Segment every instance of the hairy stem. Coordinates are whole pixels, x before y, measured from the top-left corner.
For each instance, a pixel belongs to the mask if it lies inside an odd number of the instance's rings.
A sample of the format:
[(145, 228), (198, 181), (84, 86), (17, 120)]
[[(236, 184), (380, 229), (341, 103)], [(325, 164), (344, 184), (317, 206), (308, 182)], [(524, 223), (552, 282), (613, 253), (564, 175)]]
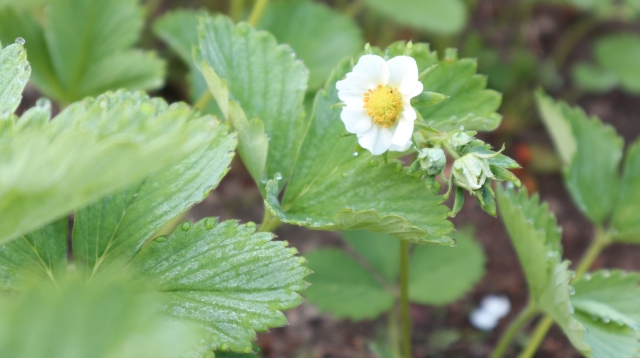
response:
[(255, 2), (248, 21), (252, 26), (256, 26), (258, 23), (261, 17), (268, 2), (268, 0), (256, 0)]
[(265, 210), (263, 220), (261, 224), (257, 230), (257, 232), (272, 232), (278, 227), (282, 224), (278, 217), (272, 216), (269, 210), (265, 207)]
[[(586, 273), (600, 253), (611, 241), (609, 235), (601, 227), (597, 227), (594, 238), (589, 247), (577, 266), (575, 275), (571, 282), (574, 282), (578, 280)], [(544, 338), (547, 332), (553, 323), (553, 319), (546, 315), (543, 320), (539, 322), (530, 341), (525, 349), (520, 356), (520, 358), (529, 358), (533, 356)]]
[(554, 321), (550, 316), (546, 315), (538, 324), (530, 340), (525, 349), (519, 356), (519, 358), (529, 358), (533, 357), (542, 341), (546, 335), (547, 332), (552, 325)]
[(401, 340), (401, 349), (403, 358), (411, 358), (411, 326), (409, 310), (409, 296), (408, 298), (409, 290), (409, 243), (404, 240), (400, 240), (400, 306)]
[(496, 347), (491, 356), (491, 358), (501, 358), (504, 354), (515, 336), (525, 324), (529, 322), (539, 311), (535, 304), (530, 301), (528, 304), (510, 324), (507, 329), (502, 335)]

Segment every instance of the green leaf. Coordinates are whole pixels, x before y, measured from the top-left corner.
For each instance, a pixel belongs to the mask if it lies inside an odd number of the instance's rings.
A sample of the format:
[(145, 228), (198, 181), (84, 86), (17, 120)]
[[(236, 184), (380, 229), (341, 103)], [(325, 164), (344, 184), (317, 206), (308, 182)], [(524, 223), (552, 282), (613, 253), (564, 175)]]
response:
[(255, 225), (237, 225), (237, 221), (227, 221), (216, 225), (215, 218), (209, 218), (192, 225), (183, 225), (175, 230), (167, 239), (152, 241), (133, 258), (132, 265), (145, 283), (159, 291), (163, 297), (163, 309), (169, 315), (197, 323), (207, 331), (203, 349), (220, 349), (248, 353), (252, 351), (251, 341), (255, 338), (255, 331), (265, 331), (269, 328), (284, 325), (287, 320), (280, 310), (293, 308), (302, 302), (297, 292), (305, 288), (307, 284), (302, 280), (309, 270), (299, 265), (303, 259), (294, 256), (297, 250), (286, 248), (287, 242), (271, 240), (273, 235), (269, 233), (255, 233)]
[[(565, 148), (560, 151), (565, 163), (569, 163), (565, 173), (565, 183), (578, 207), (595, 223), (602, 224), (608, 219), (614, 208), (619, 182), (619, 163), (622, 157), (623, 139), (619, 137), (612, 127), (604, 124), (595, 117), (589, 118), (580, 108), (571, 108), (561, 101), (555, 103), (539, 91), (537, 97), (543, 119), (552, 134), (557, 148)], [(568, 135), (567, 130), (568, 124), (574, 142), (567, 144), (556, 144)], [(568, 154), (572, 154), (568, 162), (565, 161)]]
[(24, 48), (21, 44), (17, 43), (8, 46), (4, 48), (0, 45), (0, 121), (5, 120), (15, 112), (21, 101), (22, 97), (22, 92), (25, 86), (31, 72), (31, 68), (27, 58), (26, 52)]
[(573, 317), (573, 308), (570, 301), (569, 284), (571, 276), (568, 270), (569, 261), (561, 262), (560, 230), (557, 226), (555, 217), (549, 212), (547, 203), (540, 205), (537, 194), (529, 199), (525, 190), (520, 190), (518, 194), (512, 189), (499, 187), (497, 196), (502, 220), (508, 232), (527, 280), (531, 299), (561, 327), (571, 342), (582, 354), (590, 355), (591, 347), (584, 342), (585, 331), (582, 324)]
[(117, 194), (105, 198), (76, 212), (73, 233), (73, 244), (76, 266), (86, 275), (92, 277), (113, 263), (126, 264), (142, 246), (149, 237), (171, 220), (205, 198), (218, 184), (229, 168), (236, 142), (235, 134), (227, 134), (225, 127), (216, 123), (214, 127), (207, 129), (213, 134), (208, 142), (202, 143), (202, 147), (179, 163)]
[(343, 239), (363, 258), (389, 283), (393, 283), (397, 281), (399, 266), (399, 260), (400, 254), (399, 249), (399, 245), (396, 239), (388, 235), (357, 230), (355, 231), (348, 231), (342, 232)]
[(637, 67), (637, 64), (640, 60), (640, 36), (633, 33), (616, 33), (616, 34), (599, 38), (594, 47), (594, 54), (599, 64), (607, 71), (615, 75), (624, 89), (633, 93), (640, 93), (640, 72)]
[(575, 294), (571, 299), (576, 310), (599, 320), (606, 324), (613, 323), (619, 326), (624, 325), (634, 330), (640, 327), (640, 291), (640, 273), (629, 273), (619, 270), (602, 270), (591, 274), (587, 274), (574, 284)]
[(594, 318), (578, 311), (574, 316), (585, 328), (587, 332), (584, 337), (584, 341), (592, 348), (592, 353), (587, 355), (587, 357), (600, 358), (633, 358), (638, 357), (638, 353), (640, 349), (638, 341), (638, 333), (626, 326), (619, 326), (614, 323), (606, 324), (601, 321), (592, 319)]
[(362, 47), (363, 41), (359, 28), (351, 18), (336, 11), (322, 3), (306, 0), (295, 0), (284, 2), (277, 2), (269, 4), (257, 27), (268, 31), (274, 35), (279, 42), (289, 44), (309, 70), (309, 88), (314, 89), (319, 88), (324, 84), (334, 68), (343, 59), (359, 52)]
[(586, 63), (579, 63), (572, 68), (572, 76), (577, 85), (581, 88), (591, 92), (600, 93), (609, 91), (616, 87), (619, 83), (618, 77), (613, 73), (598, 66)]
[(466, 293), (484, 276), (486, 259), (481, 245), (473, 240), (473, 229), (465, 229), (453, 235), (458, 243), (455, 247), (424, 245), (418, 246), (412, 254), (410, 264), (410, 286), (409, 295), (412, 302), (433, 305), (446, 305), (459, 299)]
[[(357, 320), (376, 317), (382, 313), (392, 308), (394, 301), (394, 294), (390, 287), (387, 287), (367, 270), (345, 252), (335, 249), (324, 249), (315, 251), (307, 255), (308, 267), (315, 273), (307, 278), (311, 286), (305, 290), (304, 294), (307, 300), (317, 306), (321, 311), (329, 312), (336, 317), (345, 317)], [(396, 246), (396, 241), (385, 239)]]
[[(325, 90), (319, 92), (316, 98), (314, 113), (281, 204), (277, 201), (279, 190), (277, 180), (267, 184), (267, 195), (265, 203), (273, 215), (285, 222), (318, 230), (366, 230), (388, 234), (413, 242), (451, 244), (453, 240), (444, 236), (452, 230), (452, 224), (446, 220), (448, 209), (442, 205), (443, 198), (437, 195), (437, 189), (427, 189), (423, 181), (407, 174), (400, 162), (393, 160), (386, 164), (366, 153), (353, 156), (357, 138), (338, 136), (346, 131), (340, 117), (340, 109), (331, 109), (332, 105), (339, 102), (335, 85), (350, 69), (350, 61), (344, 61), (333, 74)], [(274, 144), (273, 138), (269, 144)]]
[(435, 0), (424, 0), (420, 1), (406, 0), (397, 0), (393, 1), (381, 0), (366, 0), (367, 5), (384, 15), (388, 16), (403, 25), (407, 25), (422, 30), (442, 34), (453, 34), (458, 32), (463, 29), (466, 23), (466, 8), (464, 2), (460, 0), (451, 0), (447, 1)]
[(20, 290), (35, 277), (50, 279), (55, 285), (65, 275), (67, 260), (67, 249), (68, 221), (66, 217), (10, 242), (0, 246), (0, 290)]
[(110, 282), (93, 282), (89, 284), (75, 280), (64, 282), (58, 288), (42, 285), (18, 295), (2, 296), (0, 307), (0, 356), (16, 358), (97, 358), (140, 357), (172, 358), (178, 356), (189, 348), (194, 331), (169, 323), (166, 318), (157, 313), (157, 300), (147, 294), (142, 294), (129, 284), (114, 280)]
[(443, 131), (450, 131), (462, 127), (466, 130), (472, 130), (489, 131), (495, 129), (500, 123), (502, 117), (496, 113), (501, 103), (501, 95), (497, 92), (486, 89), (487, 83), (487, 77), (476, 74), (477, 68), (477, 63), (475, 59), (458, 59), (456, 51), (451, 49), (447, 50), (443, 59), (439, 61), (437, 53), (431, 51), (428, 44), (421, 43), (413, 44), (409, 50), (404, 42), (397, 42), (390, 45), (390, 58), (407, 53), (416, 59), (419, 71), (428, 71), (427, 75), (421, 79), (425, 91), (434, 92), (450, 97), (442, 102), (432, 106), (416, 108), (427, 124)]
[[(12, 18), (12, 9), (2, 11), (0, 19), (9, 18), (9, 23), (0, 27), (0, 38), (23, 36), (30, 44), (33, 40), (34, 58), (34, 83), (47, 95), (66, 104), (79, 100), (87, 96), (95, 96), (105, 91), (125, 88), (131, 90), (160, 88), (164, 74), (164, 62), (153, 53), (130, 49), (137, 40), (143, 25), (143, 16), (140, 5), (134, 0), (50, 0), (44, 12), (44, 27), (40, 26), (32, 17), (21, 10), (16, 10), (22, 20)], [(25, 31), (25, 35), (15, 34), (19, 29)]]
[(569, 165), (577, 149), (577, 143), (572, 131), (571, 118), (580, 116), (579, 109), (570, 107), (565, 103), (561, 101), (556, 102), (542, 91), (536, 91), (536, 101), (539, 114), (554, 144), (556, 150), (565, 166)]
[(68, 214), (71, 210), (82, 207), (105, 196), (113, 194), (141, 181), (147, 176), (174, 164), (210, 141), (218, 132), (213, 129), (216, 125), (211, 117), (201, 117), (183, 104), (167, 105), (162, 99), (152, 99), (141, 93), (118, 92), (105, 94), (95, 99), (90, 98), (68, 107), (55, 118), (42, 126), (31, 126), (19, 132), (5, 133), (0, 139), (0, 242), (14, 238)]
[(611, 226), (613, 230), (611, 230), (613, 239), (627, 242), (636, 243), (640, 243), (640, 141), (636, 141), (627, 151), (619, 192), (612, 219)]
[[(270, 142), (265, 171), (266, 177), (273, 178), (278, 172), (286, 179), (290, 175), (295, 158), (299, 150), (307, 123), (304, 118), (302, 102), (306, 88), (308, 72), (302, 63), (296, 59), (290, 48), (284, 45), (278, 45), (274, 37), (267, 32), (255, 30), (245, 22), (235, 25), (225, 16), (202, 17), (199, 30), (200, 44), (200, 59), (211, 67), (217, 76), (228, 84), (229, 98), (237, 101), (248, 119), (259, 118), (263, 123)], [(264, 153), (252, 153), (241, 156), (245, 163), (257, 162), (250, 155), (260, 156)]]

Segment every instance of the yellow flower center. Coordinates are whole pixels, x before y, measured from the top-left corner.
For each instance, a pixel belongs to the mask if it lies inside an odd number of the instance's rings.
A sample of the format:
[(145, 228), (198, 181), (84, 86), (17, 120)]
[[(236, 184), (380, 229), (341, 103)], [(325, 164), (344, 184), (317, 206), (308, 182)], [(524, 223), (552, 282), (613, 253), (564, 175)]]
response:
[(402, 97), (397, 89), (386, 86), (379, 85), (376, 89), (370, 90), (364, 94), (364, 106), (367, 110), (367, 114), (373, 118), (375, 124), (388, 128), (395, 124), (402, 109)]

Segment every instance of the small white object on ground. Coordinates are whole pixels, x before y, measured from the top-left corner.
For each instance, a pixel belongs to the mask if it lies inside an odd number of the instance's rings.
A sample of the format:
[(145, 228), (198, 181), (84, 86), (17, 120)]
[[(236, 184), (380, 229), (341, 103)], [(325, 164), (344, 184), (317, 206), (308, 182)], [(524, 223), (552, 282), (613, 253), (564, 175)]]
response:
[(509, 299), (503, 295), (488, 295), (482, 300), (479, 308), (471, 312), (469, 319), (473, 326), (481, 330), (490, 330), (494, 329), (501, 318), (507, 315), (510, 310), (511, 306)]

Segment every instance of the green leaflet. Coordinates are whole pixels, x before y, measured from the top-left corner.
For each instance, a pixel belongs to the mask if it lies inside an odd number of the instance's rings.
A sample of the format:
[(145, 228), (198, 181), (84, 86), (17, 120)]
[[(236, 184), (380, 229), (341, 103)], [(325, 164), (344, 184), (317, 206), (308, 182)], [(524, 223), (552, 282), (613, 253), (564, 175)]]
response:
[(141, 8), (135, 0), (106, 0), (102, 1), (82, 0), (50, 0), (44, 14), (44, 28), (30, 15), (23, 10), (8, 8), (0, 11), (0, 28), (0, 38), (5, 42), (21, 35), (27, 42), (27, 47), (33, 56), (34, 83), (46, 95), (66, 104), (79, 100), (84, 97), (97, 95), (107, 90), (126, 88), (130, 90), (159, 88), (164, 76), (164, 63), (155, 54), (131, 49), (132, 45), (137, 41), (143, 24), (143, 18)]
[(257, 27), (268, 31), (274, 35), (279, 42), (289, 44), (309, 70), (309, 89), (317, 89), (323, 85), (337, 64), (346, 57), (358, 53), (362, 47), (363, 41), (359, 28), (351, 18), (338, 12), (322, 3), (306, 0), (294, 0), (294, 1), (270, 3)]
[[(329, 81), (326, 89), (317, 94), (312, 118), (281, 205), (278, 201), (279, 190), (277, 181), (270, 181), (267, 185), (267, 195), (265, 203), (273, 215), (285, 222), (318, 230), (353, 230), (357, 229), (390, 234), (399, 238), (414, 242), (452, 244), (452, 239), (443, 236), (452, 231), (452, 224), (446, 220), (447, 208), (441, 204), (443, 200), (434, 189), (427, 189), (421, 180), (407, 174), (398, 161), (392, 160), (387, 164), (365, 152), (354, 157), (355, 137), (339, 137), (345, 130), (340, 118), (340, 109), (331, 109), (332, 105), (339, 102), (335, 85), (351, 68), (349, 61), (343, 61)], [(276, 143), (272, 138), (270, 148)]]
[(573, 79), (579, 87), (587, 91), (598, 93), (606, 92), (611, 90), (617, 86), (619, 82), (618, 77), (614, 74), (596, 65), (585, 63), (579, 63), (572, 68), (572, 75)]
[(167, 105), (163, 100), (150, 98), (141, 93), (116, 92), (103, 95), (95, 99), (90, 98), (68, 107), (53, 120), (38, 126), (26, 126), (22, 131), (6, 130), (0, 137), (0, 226), (0, 243), (33, 230), (51, 221), (67, 215), (71, 211), (139, 182), (150, 174), (174, 164), (216, 136), (215, 125), (211, 117), (200, 117), (183, 104)]
[[(308, 301), (318, 306), (320, 310), (329, 312), (338, 317), (346, 317), (356, 320), (375, 317), (392, 308), (396, 298), (398, 275), (399, 251), (398, 241), (391, 236), (363, 231), (343, 232), (345, 240), (353, 250), (321, 249), (308, 254), (309, 268), (315, 273), (307, 279), (312, 284), (304, 293)], [(417, 247), (411, 256), (410, 269), (410, 298), (413, 302), (436, 305), (448, 304), (462, 297), (483, 276), (485, 259), (481, 246), (474, 241), (470, 230), (464, 230), (455, 234), (458, 244), (454, 247), (423, 245)]]
[(585, 331), (583, 326), (573, 315), (573, 308), (570, 301), (569, 284), (571, 276), (568, 270), (568, 261), (561, 262), (560, 230), (557, 226), (555, 217), (550, 213), (546, 204), (540, 205), (537, 194), (529, 199), (525, 190), (520, 190), (517, 194), (513, 189), (498, 187), (497, 197), (500, 211), (500, 216), (508, 232), (519, 259), (527, 280), (531, 299), (561, 327), (573, 345), (583, 354), (590, 355), (591, 347), (584, 342)]
[(612, 237), (616, 240), (634, 243), (640, 242), (640, 141), (636, 141), (627, 151), (622, 177), (620, 182), (620, 186), (611, 224), (612, 230)]
[(640, 36), (633, 33), (616, 33), (616, 34), (599, 38), (594, 47), (594, 55), (598, 63), (603, 69), (617, 78), (622, 88), (631, 93), (640, 93), (640, 73), (637, 68), (637, 64), (640, 59)]
[(105, 198), (76, 212), (73, 233), (73, 246), (76, 265), (86, 276), (92, 277), (114, 263), (122, 265), (129, 261), (142, 246), (147, 239), (169, 221), (204, 199), (218, 184), (229, 168), (236, 142), (235, 134), (227, 134), (226, 129), (219, 122), (215, 122), (209, 130), (212, 136), (204, 148), (197, 150), (178, 164), (148, 178), (142, 182), (114, 195)]
[(59, 220), (10, 242), (0, 246), (0, 290), (18, 290), (24, 288), (34, 277), (50, 279), (54, 285), (58, 284), (60, 279), (66, 276), (68, 221), (65, 217)]
[[(302, 103), (307, 83), (308, 71), (300, 61), (296, 60), (294, 54), (288, 46), (277, 44), (273, 36), (263, 31), (257, 31), (244, 22), (234, 26), (231, 20), (223, 16), (201, 18), (199, 32), (200, 44), (198, 58), (208, 65), (218, 77), (228, 84), (229, 98), (237, 101), (248, 119), (260, 118), (271, 143), (265, 168), (265, 177), (272, 178), (278, 173), (286, 179), (290, 175), (295, 158), (299, 150), (307, 123), (304, 116)], [(245, 163), (255, 161), (246, 156), (255, 154), (246, 151), (241, 157)]]
[[(452, 49), (447, 50), (443, 59), (439, 61), (437, 53), (431, 51), (428, 44), (420, 43), (412, 44), (408, 50), (405, 42), (397, 42), (390, 45), (390, 58), (407, 53), (415, 58), (420, 72), (432, 68), (422, 80), (424, 91), (436, 92), (450, 97), (437, 105), (416, 108), (427, 124), (443, 131), (449, 131), (463, 127), (467, 130), (489, 131), (495, 129), (500, 123), (502, 117), (496, 112), (501, 104), (501, 95), (495, 91), (486, 89), (487, 81), (486, 76), (476, 74), (477, 64), (475, 59), (458, 59), (456, 51)], [(438, 67), (431, 68), (434, 64)]]
[[(548, 128), (564, 162), (568, 165), (565, 172), (565, 183), (578, 207), (594, 222), (602, 225), (612, 213), (618, 192), (619, 174), (619, 163), (622, 157), (623, 140), (619, 137), (611, 126), (605, 125), (598, 119), (594, 117), (590, 118), (579, 108), (571, 108), (562, 102), (554, 102), (539, 91), (537, 95), (539, 109), (544, 121)], [(563, 141), (570, 136), (568, 143)]]
[(640, 350), (638, 327), (640, 323), (640, 303), (638, 299), (640, 292), (640, 275), (636, 273), (628, 273), (618, 270), (611, 271), (602, 270), (591, 274), (587, 274), (574, 284), (576, 294), (570, 298), (576, 310), (576, 318), (589, 330), (584, 339), (593, 349), (593, 358), (605, 357), (628, 358), (637, 357)]
[(194, 332), (174, 324), (168, 324), (167, 319), (157, 313), (158, 300), (148, 294), (142, 294), (130, 284), (113, 278), (109, 281), (94, 282), (90, 284), (74, 279), (62, 283), (56, 288), (46, 285), (30, 289), (18, 295), (2, 295), (0, 306), (0, 356), (16, 358), (101, 358), (136, 357), (175, 358), (187, 350), (192, 343)]
[(31, 68), (27, 58), (26, 52), (21, 44), (17, 43), (8, 46), (4, 48), (0, 44), (0, 121), (7, 121), (9, 116), (13, 114), (19, 105), (22, 98), (22, 93), (31, 72)]
[(404, 0), (387, 1), (385, 0), (367, 0), (366, 3), (374, 9), (384, 15), (388, 16), (401, 23), (426, 31), (443, 34), (451, 34), (459, 32), (465, 26), (467, 17), (465, 5), (463, 1), (459, 0), (439, 1), (441, 0), (424, 0), (420, 1)]
[(197, 322), (207, 332), (203, 349), (220, 349), (248, 353), (252, 351), (251, 341), (255, 338), (255, 331), (265, 331), (271, 327), (284, 325), (287, 318), (279, 311), (294, 307), (301, 303), (301, 297), (296, 293), (307, 286), (303, 279), (309, 271), (300, 265), (301, 259), (294, 256), (297, 250), (285, 248), (287, 242), (271, 241), (272, 233), (255, 233), (255, 226), (237, 225), (237, 221), (228, 221), (218, 224), (213, 217), (191, 225), (187, 223), (178, 228), (165, 240), (154, 240), (133, 259), (132, 266), (144, 282), (162, 293), (164, 311), (174, 317)]

